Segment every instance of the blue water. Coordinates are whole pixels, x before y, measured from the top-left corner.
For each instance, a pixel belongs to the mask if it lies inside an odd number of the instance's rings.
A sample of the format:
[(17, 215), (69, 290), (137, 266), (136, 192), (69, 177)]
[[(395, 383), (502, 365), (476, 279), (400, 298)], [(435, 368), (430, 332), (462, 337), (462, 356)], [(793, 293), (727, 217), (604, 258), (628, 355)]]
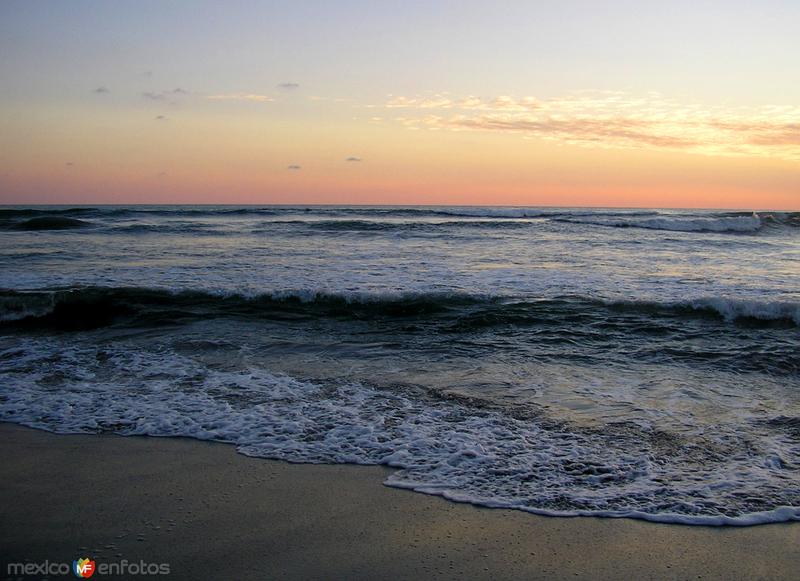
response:
[(92, 208), (0, 207), (0, 419), (55, 431), (188, 436), (234, 443), (243, 454), (294, 461), (384, 464), (398, 468), (386, 483), (463, 501), (550, 514), (622, 516), (700, 524), (748, 524), (800, 519), (800, 213), (530, 208), (106, 206)]

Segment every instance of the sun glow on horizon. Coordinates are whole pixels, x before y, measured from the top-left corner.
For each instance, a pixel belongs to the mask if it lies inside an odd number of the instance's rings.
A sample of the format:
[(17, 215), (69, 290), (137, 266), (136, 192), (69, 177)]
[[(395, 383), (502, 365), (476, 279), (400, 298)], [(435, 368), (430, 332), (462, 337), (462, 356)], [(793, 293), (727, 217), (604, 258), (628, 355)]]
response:
[[(313, 6), (326, 19), (309, 20), (307, 10), (257, 8), (252, 13), (209, 3), (176, 3), (161, 14), (163, 24), (155, 23), (130, 2), (113, 9), (77, 2), (73, 10), (11, 2), (0, 8), (0, 48), (6, 56), (0, 70), (0, 203), (280, 203), (671, 207), (800, 210), (800, 81), (787, 55), (800, 51), (790, 20), (797, 9), (787, 3), (781, 20), (726, 5), (726, 27), (718, 27), (719, 13), (696, 9), (695, 20), (681, 19), (651, 7), (632, 20), (622, 2), (602, 9), (574, 0), (579, 12), (538, 11), (524, 3), (511, 3), (507, 15), (486, 16), (478, 3), (466, 2), (455, 29), (448, 9), (438, 12), (412, 2), (408, 21), (382, 8)], [(603, 24), (632, 46), (622, 56), (603, 30)], [(196, 12), (195, 29), (174, 28)], [(397, 47), (390, 38), (416, 39), (417, 44)], [(471, 42), (479, 34), (488, 41), (482, 53)], [(163, 40), (165, 29), (175, 30), (174, 43)], [(89, 23), (105, 23), (108, 33)]]

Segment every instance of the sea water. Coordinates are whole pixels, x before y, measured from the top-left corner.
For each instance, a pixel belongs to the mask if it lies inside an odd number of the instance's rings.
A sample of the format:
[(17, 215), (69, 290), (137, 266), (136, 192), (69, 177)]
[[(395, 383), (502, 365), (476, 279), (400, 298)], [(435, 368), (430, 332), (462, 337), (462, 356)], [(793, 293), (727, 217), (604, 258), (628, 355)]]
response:
[(0, 208), (0, 419), (56, 432), (190, 437), (231, 443), (246, 455), (300, 462), (380, 464), (396, 468), (386, 483), (455, 500), (545, 514), (620, 516), (698, 524), (740, 524), (800, 520), (800, 213), (453, 207), (100, 206)]

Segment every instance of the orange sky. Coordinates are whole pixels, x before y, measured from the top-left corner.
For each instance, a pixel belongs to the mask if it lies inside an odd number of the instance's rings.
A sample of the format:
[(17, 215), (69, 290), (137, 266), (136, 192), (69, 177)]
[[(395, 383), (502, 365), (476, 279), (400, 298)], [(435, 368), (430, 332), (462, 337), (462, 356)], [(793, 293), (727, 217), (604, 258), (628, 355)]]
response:
[[(558, 9), (536, 15), (554, 27), (534, 30), (490, 17), (467, 1), (456, 29), (447, 9), (415, 24), (377, 10), (362, 16), (375, 26), (352, 28), (350, 7), (317, 21), (294, 9), (219, 12), (219, 5), (199, 3), (215, 13), (199, 11), (193, 30), (170, 28), (184, 20), (191, 5), (178, 2), (159, 13), (161, 25), (139, 12), (135, 3), (100, 8), (79, 2), (69, 10), (17, 4), (2, 7), (0, 83), (0, 203), (119, 204), (135, 203), (544, 205), (567, 206), (686, 207), (800, 210), (800, 81), (786, 53), (797, 47), (797, 36), (778, 19), (765, 20), (759, 38), (742, 36), (761, 14), (731, 11), (725, 29), (716, 29), (719, 14), (698, 12), (697, 21), (675, 20), (669, 38), (658, 28), (641, 28), (673, 18), (665, 12), (630, 17), (621, 4), (601, 13), (579, 1), (587, 29), (575, 29)], [(606, 23), (623, 40), (638, 44), (622, 60), (611, 40), (589, 25), (617, 14)], [(761, 62), (715, 49), (741, 41), (776, 68), (765, 70)], [(495, 40), (481, 53), (467, 39), (477, 34)], [(409, 46), (392, 43), (389, 29), (410, 40)], [(523, 21), (529, 9), (523, 2), (510, 11)], [(678, 38), (693, 51), (683, 55), (673, 42)], [(560, 39), (578, 43), (563, 48)]]
[(43, 113), (41, 109), (25, 111), (5, 126), (4, 136), (17, 134), (14, 143), (5, 148), (0, 186), (4, 203), (98, 203), (403, 204), (712, 207), (792, 210), (800, 208), (800, 166), (797, 161), (761, 155), (716, 155), (650, 147), (604, 147), (527, 137), (518, 133), (411, 128), (394, 121), (328, 118), (306, 124), (301, 120), (276, 118), (263, 111), (190, 111), (187, 106), (164, 120), (147, 119), (137, 111), (68, 110)]

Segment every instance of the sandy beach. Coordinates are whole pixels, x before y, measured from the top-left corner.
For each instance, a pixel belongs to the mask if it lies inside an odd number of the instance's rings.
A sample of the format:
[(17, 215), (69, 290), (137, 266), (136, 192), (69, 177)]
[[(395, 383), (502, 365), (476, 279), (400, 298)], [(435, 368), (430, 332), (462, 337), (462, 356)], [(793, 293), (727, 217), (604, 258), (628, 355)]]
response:
[(128, 562), (169, 563), (171, 579), (471, 578), (714, 579), (794, 579), (800, 564), (800, 523), (737, 528), (719, 528), (656, 524), (626, 519), (542, 517), (515, 511), (482, 508), (382, 486), (387, 468), (340, 465), (298, 465), (244, 457), (231, 446), (191, 440), (106, 436), (61, 436), (3, 423), (0, 428), (4, 467), (1, 487), (0, 532), (5, 577), (7, 562), (70, 562), (86, 555), (98, 563)]

